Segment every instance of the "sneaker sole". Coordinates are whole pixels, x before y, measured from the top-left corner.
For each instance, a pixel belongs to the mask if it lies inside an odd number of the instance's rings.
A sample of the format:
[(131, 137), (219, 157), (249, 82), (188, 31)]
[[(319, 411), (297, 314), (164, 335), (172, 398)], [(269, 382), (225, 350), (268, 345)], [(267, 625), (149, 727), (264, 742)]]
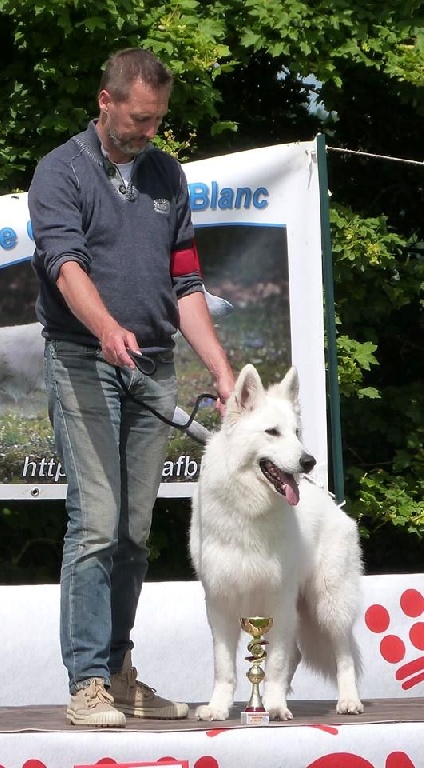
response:
[(99, 727), (125, 727), (126, 719), (122, 711), (118, 711), (115, 713), (99, 713), (91, 718), (86, 716), (79, 716), (74, 711), (67, 709), (66, 719), (70, 724), (78, 726)]
[(170, 720), (187, 719), (189, 712), (189, 707), (187, 706), (181, 705), (180, 709), (176, 710), (172, 707), (164, 708), (136, 708), (121, 704), (115, 700), (113, 705), (121, 712), (133, 717), (136, 717), (146, 719), (158, 719)]

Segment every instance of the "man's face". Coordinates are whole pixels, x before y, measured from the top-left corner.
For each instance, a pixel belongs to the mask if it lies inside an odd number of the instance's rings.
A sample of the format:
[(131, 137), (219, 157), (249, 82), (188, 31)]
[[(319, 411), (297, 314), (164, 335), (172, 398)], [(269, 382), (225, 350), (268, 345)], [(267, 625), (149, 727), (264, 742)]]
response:
[(106, 89), (99, 93), (100, 118), (97, 127), (102, 142), (112, 162), (125, 162), (141, 152), (147, 144), (155, 136), (162, 121), (167, 112), (170, 93), (170, 89), (167, 85), (155, 90), (140, 80), (136, 80), (131, 86), (127, 101), (115, 101)]

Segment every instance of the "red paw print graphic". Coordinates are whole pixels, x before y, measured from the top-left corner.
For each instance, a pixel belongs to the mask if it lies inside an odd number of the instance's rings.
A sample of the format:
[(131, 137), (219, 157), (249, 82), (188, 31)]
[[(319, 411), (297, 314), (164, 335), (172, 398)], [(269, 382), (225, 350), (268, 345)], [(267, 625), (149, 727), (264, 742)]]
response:
[[(307, 766), (307, 768), (341, 768), (342, 765), (345, 768), (375, 768), (372, 763), (360, 756), (350, 753), (332, 753), (319, 758)], [(415, 768), (409, 757), (404, 752), (394, 752), (389, 754), (385, 763), (385, 768)]]
[[(387, 633), (389, 628), (391, 619), (388, 611), (382, 604), (374, 604), (368, 608), (365, 614), (365, 623), (370, 631), (377, 634), (384, 634), (380, 642), (380, 654), (389, 664), (399, 664), (404, 658), (406, 654), (406, 647), (404, 642), (398, 635)], [(407, 690), (421, 683), (424, 679), (424, 655), (402, 665), (396, 669), (396, 679), (400, 681), (403, 689)], [(400, 606), (404, 615), (412, 619), (416, 619), (424, 613), (424, 596), (417, 589), (406, 589), (400, 597)], [(424, 621), (415, 621), (408, 632), (410, 642), (414, 648), (420, 651), (424, 651)]]

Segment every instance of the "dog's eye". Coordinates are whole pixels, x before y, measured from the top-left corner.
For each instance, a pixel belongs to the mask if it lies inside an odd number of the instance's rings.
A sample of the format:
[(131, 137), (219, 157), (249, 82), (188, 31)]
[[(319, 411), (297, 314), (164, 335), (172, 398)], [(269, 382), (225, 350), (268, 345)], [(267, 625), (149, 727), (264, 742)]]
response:
[(271, 436), (278, 437), (282, 436), (281, 435), (280, 430), (277, 428), (269, 428), (264, 431)]

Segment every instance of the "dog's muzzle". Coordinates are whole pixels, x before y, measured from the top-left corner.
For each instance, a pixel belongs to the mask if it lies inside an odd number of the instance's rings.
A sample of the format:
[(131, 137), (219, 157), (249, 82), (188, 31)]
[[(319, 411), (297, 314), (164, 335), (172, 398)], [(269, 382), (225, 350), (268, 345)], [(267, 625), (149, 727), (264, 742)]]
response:
[[(293, 475), (282, 470), (269, 459), (262, 459), (260, 462), (260, 468), (263, 474), (268, 481), (280, 495), (284, 496), (290, 505), (296, 506), (299, 501), (299, 490), (298, 485)], [(308, 454), (304, 454), (300, 461), (303, 472), (307, 473), (312, 470), (316, 463), (314, 457)]]

